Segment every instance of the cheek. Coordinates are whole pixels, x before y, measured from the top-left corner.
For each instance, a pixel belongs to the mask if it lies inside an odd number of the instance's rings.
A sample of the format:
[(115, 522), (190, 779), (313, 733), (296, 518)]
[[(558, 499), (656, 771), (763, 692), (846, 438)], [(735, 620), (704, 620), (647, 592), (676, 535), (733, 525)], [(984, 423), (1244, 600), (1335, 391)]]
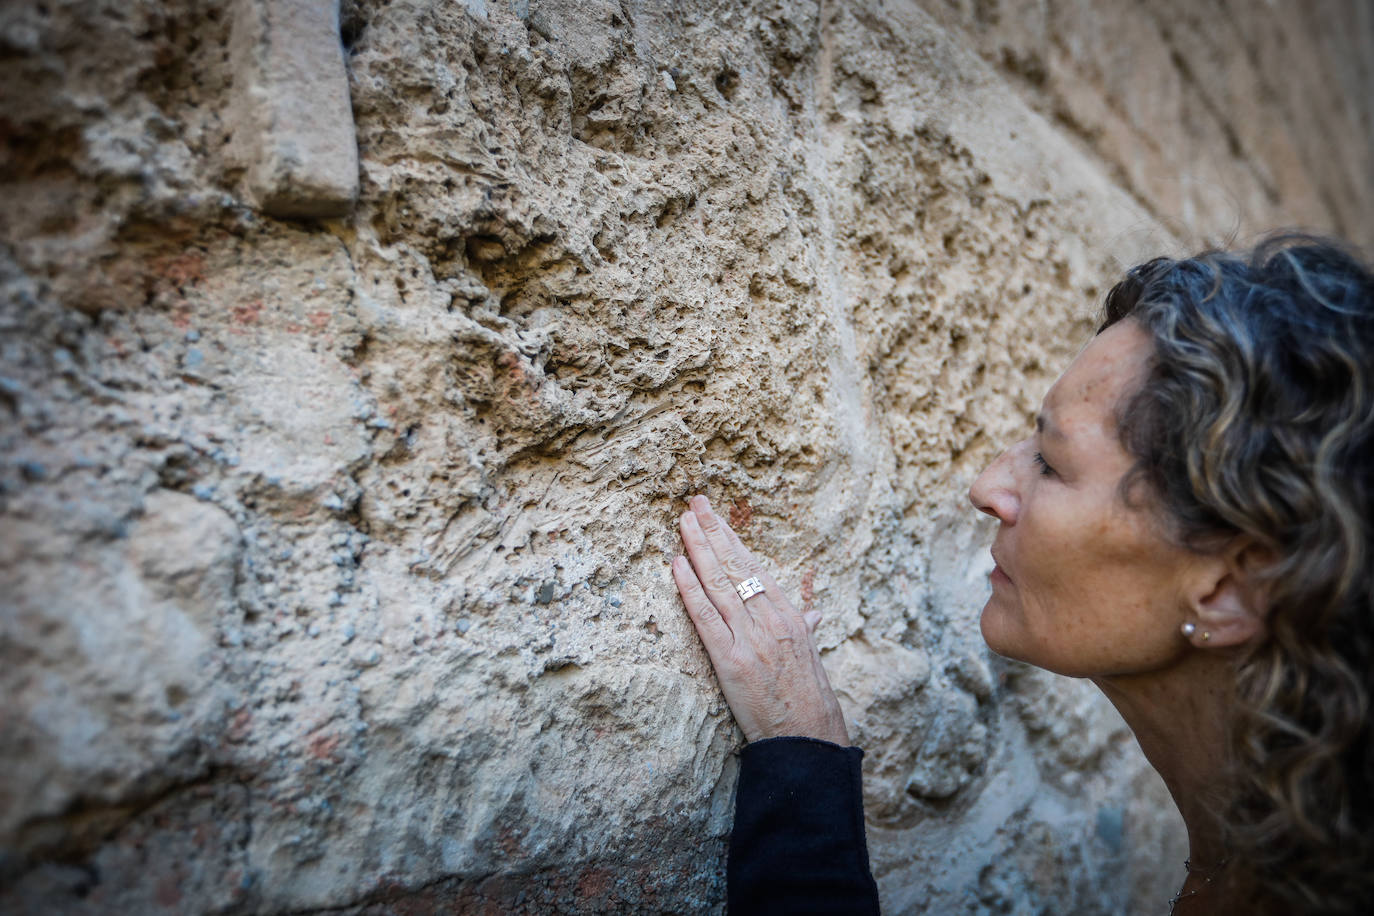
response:
[(1102, 524), (1081, 522), (1072, 517), (1074, 512), (1051, 514), (1041, 513), (1023, 529), (1016, 595), (1020, 606), (1019, 613), (1026, 635), (1041, 643), (1083, 639), (1096, 629), (1090, 619), (1095, 609), (1113, 600), (1113, 565), (1100, 550), (1111, 534)]
[(1023, 528), (1021, 542), (1022, 549), (1018, 556), (1017, 592), (1030, 613), (1056, 605), (1066, 590), (1071, 589), (1075, 570), (1081, 570), (1085, 559), (1073, 532), (1045, 522), (1054, 520), (1038, 519)]
[(1022, 599), (1028, 640), (1036, 650), (1056, 663), (1044, 666), (1068, 675), (1118, 674), (1147, 670), (1169, 661), (1176, 647), (1173, 643), (1171, 568), (1155, 559), (1168, 550), (1160, 545), (1125, 539), (1119, 529), (1101, 525), (1086, 525), (1083, 539), (1065, 539), (1049, 544)]

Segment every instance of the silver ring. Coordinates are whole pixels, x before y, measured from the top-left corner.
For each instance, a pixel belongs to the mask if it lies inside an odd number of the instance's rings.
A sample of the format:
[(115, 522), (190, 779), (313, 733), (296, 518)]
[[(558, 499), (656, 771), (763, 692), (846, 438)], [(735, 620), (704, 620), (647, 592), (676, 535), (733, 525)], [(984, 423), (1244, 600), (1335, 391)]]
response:
[(764, 588), (759, 578), (755, 576), (747, 579), (737, 584), (736, 589), (741, 599), (746, 600), (751, 597), (764, 591)]

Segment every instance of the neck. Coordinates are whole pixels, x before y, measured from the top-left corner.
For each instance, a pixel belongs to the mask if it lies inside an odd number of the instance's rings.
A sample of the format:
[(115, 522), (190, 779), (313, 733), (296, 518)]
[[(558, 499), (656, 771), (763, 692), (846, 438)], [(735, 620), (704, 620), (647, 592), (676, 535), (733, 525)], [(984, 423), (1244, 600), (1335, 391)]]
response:
[[(1186, 824), (1193, 871), (1206, 875), (1226, 859), (1218, 807), (1225, 786), (1226, 752), (1226, 717), (1235, 678), (1229, 662), (1211, 653), (1193, 652), (1164, 671), (1141, 675), (1102, 677), (1092, 679), (1116, 707), (1134, 733), (1146, 758), (1162, 777)], [(1190, 890), (1200, 879), (1187, 882)]]

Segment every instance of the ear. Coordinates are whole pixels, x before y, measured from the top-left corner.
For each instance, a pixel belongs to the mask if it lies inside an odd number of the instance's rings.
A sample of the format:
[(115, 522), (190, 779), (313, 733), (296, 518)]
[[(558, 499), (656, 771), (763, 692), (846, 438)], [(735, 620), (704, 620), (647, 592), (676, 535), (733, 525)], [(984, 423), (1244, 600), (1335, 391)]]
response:
[(1242, 540), (1231, 544), (1218, 553), (1210, 555), (1200, 562), (1185, 587), (1188, 621), (1195, 623), (1195, 630), (1185, 638), (1198, 648), (1226, 648), (1243, 646), (1263, 636), (1266, 630), (1264, 593), (1259, 584), (1258, 571), (1268, 564), (1268, 552), (1252, 541)]

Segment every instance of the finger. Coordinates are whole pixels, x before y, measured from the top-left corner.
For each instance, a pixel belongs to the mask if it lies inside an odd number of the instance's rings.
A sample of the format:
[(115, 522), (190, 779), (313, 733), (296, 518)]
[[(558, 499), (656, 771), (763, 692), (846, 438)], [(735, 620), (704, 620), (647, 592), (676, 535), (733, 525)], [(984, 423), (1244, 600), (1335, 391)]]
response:
[(718, 651), (728, 649), (733, 642), (733, 634), (728, 624), (707, 596), (686, 557), (678, 556), (673, 559), (671, 568), (674, 580), (689, 615), (703, 643), (714, 660)]
[(732, 631), (738, 633), (747, 625), (749, 614), (733, 583), (711, 548), (694, 512), (688, 511), (681, 516), (680, 529), (686, 552), (696, 577), (705, 593), (718, 612), (723, 616)]
[[(705, 497), (696, 497), (691, 501), (699, 519), (706, 513), (703, 529), (714, 552), (719, 557), (723, 549), (733, 560), (733, 564), (722, 564), (733, 582), (737, 582), (756, 575), (763, 584), (763, 595), (754, 595), (743, 602), (755, 623), (774, 638), (795, 638), (798, 624), (804, 626), (808, 637), (814, 632), (814, 626), (806, 624), (805, 619), (786, 597), (776, 580), (762, 569), (757, 559), (745, 546), (734, 531), (718, 514), (711, 510)], [(722, 539), (725, 546), (719, 546)]]
[(697, 496), (690, 499), (690, 504), (713, 552), (733, 583), (739, 583), (759, 573), (757, 564), (747, 550), (737, 549), (735, 545), (743, 546), (736, 537), (732, 544), (730, 528), (720, 516), (711, 509), (709, 502), (704, 496)]
[(760, 567), (758, 559), (741, 540), (736, 532), (728, 525), (724, 525), (725, 532), (733, 549), (744, 558), (745, 562), (749, 564), (756, 569)]
[(725, 530), (735, 550), (743, 556), (747, 565), (756, 572), (750, 573), (759, 576), (764, 586), (765, 593), (777, 608), (789, 611), (793, 611), (793, 606), (775, 579), (767, 572), (762, 570), (762, 566), (755, 555), (746, 547), (735, 532), (727, 525)]
[[(732, 546), (743, 558), (764, 585), (764, 593), (778, 610), (796, 614), (797, 610), (787, 597), (787, 593), (782, 591), (782, 587), (772, 575), (763, 570), (763, 565), (749, 548), (745, 547), (745, 542), (740, 540), (734, 529), (727, 525), (724, 530), (730, 540)], [(809, 629), (815, 630), (815, 625), (809, 625)]]

